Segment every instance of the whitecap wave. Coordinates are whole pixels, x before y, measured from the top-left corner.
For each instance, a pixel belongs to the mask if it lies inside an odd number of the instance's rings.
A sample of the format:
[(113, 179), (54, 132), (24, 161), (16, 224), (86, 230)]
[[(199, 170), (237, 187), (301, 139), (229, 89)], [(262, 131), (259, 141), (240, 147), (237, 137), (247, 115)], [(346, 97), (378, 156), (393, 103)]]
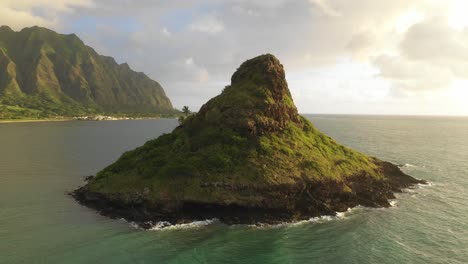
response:
[[(140, 227), (137, 223), (133, 222), (129, 222), (130, 226), (136, 229), (140, 229)], [(125, 221), (127, 220), (124, 219), (120, 219)]]
[[(293, 227), (306, 224), (317, 224), (324, 223), (332, 221), (341, 220), (348, 218), (353, 212), (360, 209), (364, 209), (365, 207), (359, 205), (353, 208), (349, 208), (343, 212), (336, 212), (336, 215), (328, 215), (313, 217), (307, 220), (304, 220), (292, 222), (284, 222), (277, 224), (265, 224), (261, 223), (250, 225), (247, 227), (262, 229), (271, 229), (287, 227)], [(236, 226), (241, 226), (240, 224)]]
[(306, 222), (313, 223), (322, 223), (331, 221), (336, 220), (344, 219), (345, 217), (344, 212), (339, 212), (334, 216), (326, 216), (314, 217), (306, 221)]
[(162, 230), (169, 230), (190, 229), (196, 229), (205, 227), (213, 224), (220, 221), (217, 219), (208, 219), (210, 220), (197, 221), (181, 224), (172, 224), (168, 222), (164, 221), (158, 222), (152, 226), (149, 230), (155, 231)]
[(399, 164), (398, 167), (401, 168), (415, 168), (418, 166), (413, 164), (407, 163), (403, 163), (405, 164)]
[(420, 188), (429, 187), (436, 185), (435, 184), (435, 183), (430, 181), (426, 181), (426, 183), (420, 183), (416, 185)]

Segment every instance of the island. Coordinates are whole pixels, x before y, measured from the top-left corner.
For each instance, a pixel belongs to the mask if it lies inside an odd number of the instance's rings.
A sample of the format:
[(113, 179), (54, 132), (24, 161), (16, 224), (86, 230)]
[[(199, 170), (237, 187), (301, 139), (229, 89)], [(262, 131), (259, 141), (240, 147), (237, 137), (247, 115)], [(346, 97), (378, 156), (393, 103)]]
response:
[(275, 56), (267, 54), (245, 61), (233, 75), (230, 85), (225, 87), (221, 94), (208, 101), (198, 112), (186, 118), (172, 133), (166, 134), (122, 155), (117, 161), (87, 180), (87, 184), (72, 192), (73, 197), (82, 204), (97, 210), (102, 214), (114, 218), (123, 218), (147, 228), (158, 222), (163, 221), (174, 224), (215, 218), (226, 224), (272, 224), (304, 220), (323, 215), (334, 215), (359, 205), (370, 207), (390, 207), (389, 200), (395, 198), (394, 193), (410, 186), (425, 182), (407, 175), (394, 165), (341, 145), (315, 128), (312, 123), (298, 113), (287, 84), (283, 66)]

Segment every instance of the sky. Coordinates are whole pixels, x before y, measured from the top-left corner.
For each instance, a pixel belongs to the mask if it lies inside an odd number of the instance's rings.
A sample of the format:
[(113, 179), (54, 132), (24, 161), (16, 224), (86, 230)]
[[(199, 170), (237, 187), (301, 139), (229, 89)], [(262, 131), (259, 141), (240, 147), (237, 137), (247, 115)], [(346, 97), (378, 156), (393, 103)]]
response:
[(276, 55), (285, 67), (287, 82), (300, 113), (418, 115), (468, 115), (468, 15), (468, 1), (462, 0), (264, 0), (173, 0), (169, 1), (155, 0), (0, 0), (0, 25), (7, 25), (16, 30), (35, 25), (47, 27), (62, 33), (76, 33), (83, 41), (101, 54), (111, 56), (121, 63), (126, 62), (136, 71), (141, 71), (161, 83), (176, 108), (187, 105), (194, 111), (229, 84), (232, 73), (247, 59), (267, 53)]

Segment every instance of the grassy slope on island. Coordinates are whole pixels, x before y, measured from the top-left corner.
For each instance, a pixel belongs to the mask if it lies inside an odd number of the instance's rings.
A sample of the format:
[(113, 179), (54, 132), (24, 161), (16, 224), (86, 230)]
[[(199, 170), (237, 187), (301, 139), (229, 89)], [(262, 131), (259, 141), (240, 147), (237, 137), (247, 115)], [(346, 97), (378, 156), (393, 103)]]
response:
[(74, 34), (63, 35), (47, 29), (39, 27), (25, 28), (17, 33), (6, 26), (1, 26), (0, 31), (0, 119), (27, 118), (41, 118), (57, 116), (70, 116), (103, 113), (136, 114), (171, 114), (175, 112), (161, 85), (144, 74), (131, 70), (127, 64), (117, 64), (113, 58), (99, 55), (91, 48), (87, 46)]
[[(192, 116), (173, 132), (148, 142), (144, 146), (123, 154), (119, 160), (99, 173), (89, 185), (91, 191), (111, 194), (116, 193), (132, 196), (146, 191), (150, 200), (190, 200), (254, 205), (253, 201), (264, 202), (257, 192), (238, 192), (221, 189), (208, 189), (199, 187), (212, 183), (221, 182), (225, 185), (246, 186), (256, 189), (272, 185), (293, 184), (303, 181), (305, 177), (311, 180), (331, 180), (344, 183), (348, 177), (363, 173), (376, 178), (384, 178), (373, 158), (338, 144), (334, 140), (318, 131), (309, 121), (298, 115), (292, 99), (288, 91), (283, 94), (281, 100), (277, 100), (269, 88), (270, 76), (266, 76), (262, 67), (248, 64), (240, 69), (245, 70), (251, 74), (226, 87), (222, 94), (209, 101), (197, 115)], [(283, 124), (270, 115), (271, 109), (279, 109), (284, 116)], [(276, 65), (276, 58), (267, 55), (255, 61), (271, 60)], [(249, 123), (258, 130), (253, 135), (249, 128)]]
[(175, 223), (212, 218), (217, 218), (226, 223), (277, 223), (283, 221), (300, 220), (324, 214), (332, 214), (360, 204), (368, 206), (389, 206), (388, 199), (394, 198), (393, 193), (411, 185), (421, 182), (403, 173), (395, 166), (341, 145), (319, 131), (307, 120), (298, 114), (287, 85), (283, 67), (274, 56), (267, 54), (244, 62), (232, 77), (231, 82), (220, 95), (207, 102), (198, 113), (188, 118), (171, 133), (163, 135), (134, 150), (126, 152), (114, 163), (101, 171), (84, 186), (72, 193), (77, 200), (112, 217), (124, 218), (143, 224), (147, 221), (169, 221)]

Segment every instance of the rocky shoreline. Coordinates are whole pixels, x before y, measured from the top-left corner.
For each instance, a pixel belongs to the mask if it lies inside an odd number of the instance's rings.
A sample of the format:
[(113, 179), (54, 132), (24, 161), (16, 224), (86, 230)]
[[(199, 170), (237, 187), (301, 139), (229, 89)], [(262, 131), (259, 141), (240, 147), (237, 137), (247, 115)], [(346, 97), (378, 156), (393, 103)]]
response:
[[(305, 220), (315, 217), (328, 215), (333, 217), (338, 212), (343, 212), (358, 205), (374, 208), (385, 208), (390, 207), (389, 199), (395, 199), (394, 193), (400, 192), (405, 188), (410, 188), (417, 184), (425, 184), (425, 180), (419, 180), (405, 174), (397, 166), (387, 162), (382, 162), (381, 167), (386, 178), (380, 180), (364, 175), (356, 175), (348, 178), (347, 182), (323, 181), (313, 181), (307, 180), (297, 185), (279, 185), (266, 188), (258, 188), (254, 191), (261, 193), (265, 198), (263, 203), (250, 206), (231, 204), (204, 203), (193, 201), (180, 201), (176, 204), (172, 201), (168, 202), (147, 200), (143, 194), (137, 195), (130, 200), (128, 198), (124, 199), (117, 194), (107, 196), (101, 193), (90, 192), (86, 185), (70, 193), (79, 203), (96, 210), (102, 215), (116, 219), (123, 219), (137, 224), (141, 228), (148, 229), (158, 222), (167, 222), (171, 224), (181, 224), (215, 218), (227, 225), (238, 224), (275, 224)], [(254, 186), (236, 186), (219, 183), (210, 184), (206, 183), (200, 188), (233, 188), (238, 191), (244, 188), (257, 188)], [(344, 191), (344, 186), (352, 186), (353, 192)], [(93, 178), (87, 177), (87, 181)]]

